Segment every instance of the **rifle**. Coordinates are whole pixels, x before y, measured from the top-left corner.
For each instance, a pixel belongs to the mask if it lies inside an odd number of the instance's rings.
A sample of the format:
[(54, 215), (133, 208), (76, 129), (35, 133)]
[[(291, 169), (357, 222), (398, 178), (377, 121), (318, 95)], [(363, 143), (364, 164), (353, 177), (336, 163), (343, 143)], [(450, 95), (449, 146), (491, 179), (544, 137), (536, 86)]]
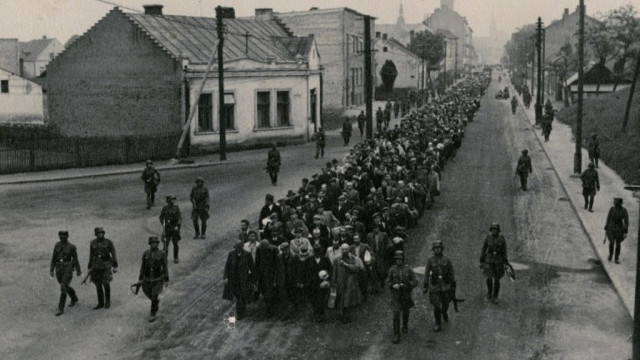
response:
[(162, 229), (161, 241), (163, 245), (163, 251), (165, 251), (165, 256), (168, 256), (166, 255), (168, 252), (168, 241), (165, 232), (165, 223), (163, 223), (162, 226), (163, 231)]
[(139, 282), (132, 284), (130, 287), (131, 292), (135, 295), (137, 295), (142, 285), (142, 282), (139, 281)]
[(603, 244), (605, 244), (607, 239), (607, 235), (606, 232), (603, 240)]
[(459, 312), (458, 305), (458, 303), (466, 301), (464, 300), (466, 299), (457, 298), (456, 295), (456, 286), (453, 286), (452, 289), (452, 300), (454, 307), (455, 312)]
[(92, 272), (93, 271), (88, 271), (88, 272), (84, 279), (82, 280), (81, 285), (87, 284), (86, 283), (87, 281), (90, 276), (91, 276)]
[(509, 276), (511, 281), (514, 281), (515, 279), (515, 272), (511, 264), (507, 263), (504, 266), (505, 271)]

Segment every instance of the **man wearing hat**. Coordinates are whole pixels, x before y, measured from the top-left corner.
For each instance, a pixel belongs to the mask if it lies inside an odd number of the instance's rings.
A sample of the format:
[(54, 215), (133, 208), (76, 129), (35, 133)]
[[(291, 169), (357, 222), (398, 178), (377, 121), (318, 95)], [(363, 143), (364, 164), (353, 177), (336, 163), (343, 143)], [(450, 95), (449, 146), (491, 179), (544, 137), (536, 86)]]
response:
[(82, 276), (82, 274), (78, 260), (76, 246), (68, 242), (69, 235), (68, 231), (58, 231), (59, 241), (55, 244), (50, 266), (50, 277), (54, 278), (54, 271), (61, 290), (58, 306), (58, 312), (54, 315), (59, 316), (63, 314), (66, 302), (67, 294), (71, 297), (70, 307), (73, 307), (78, 301), (75, 291), (70, 285), (73, 275), (73, 270), (76, 270), (77, 276)]
[(433, 243), (432, 249), (435, 254), (429, 258), (425, 267), (424, 293), (429, 292), (429, 301), (434, 307), (435, 326), (433, 327), (434, 332), (440, 332), (443, 320), (448, 323), (448, 307), (453, 298), (456, 284), (453, 266), (449, 258), (443, 255), (444, 248), (442, 241), (438, 240)]
[(274, 213), (278, 214), (277, 215), (277, 220), (280, 220), (282, 217), (282, 210), (278, 205), (274, 203), (274, 196), (271, 194), (267, 194), (265, 197), (265, 205), (262, 207), (259, 218), (259, 229), (262, 230), (266, 224), (262, 221), (267, 218)]
[(623, 198), (614, 198), (614, 206), (610, 208), (606, 221), (605, 227), (604, 228), (609, 240), (609, 253), (608, 260), (611, 261), (614, 254), (615, 254), (615, 263), (619, 265), (619, 259), (621, 247), (621, 243), (626, 239), (628, 230), (629, 222), (628, 213), (626, 209), (622, 206), (623, 202)]
[(147, 160), (145, 168), (143, 171), (141, 178), (145, 185), (145, 191), (147, 198), (147, 210), (154, 204), (155, 194), (157, 190), (157, 186), (160, 182), (160, 175), (158, 171), (154, 168), (151, 160)]
[(500, 227), (498, 223), (493, 223), (490, 227), (491, 234), (486, 236), (482, 247), (480, 259), (481, 267), (486, 277), (487, 295), (487, 299), (495, 303), (497, 302), (500, 288), (500, 280), (504, 275), (504, 266), (509, 263), (507, 256), (507, 247), (505, 238), (500, 233)]
[(285, 319), (290, 317), (292, 313), (297, 313), (298, 306), (303, 303), (304, 297), (304, 285), (303, 281), (304, 271), (304, 261), (306, 258), (303, 259), (299, 256), (293, 256), (289, 243), (285, 242), (279, 245), (280, 252), (279, 257), (283, 267), (284, 271), (286, 295), (286, 312), (283, 316)]
[(373, 263), (372, 259), (373, 255), (371, 250), (367, 244), (361, 241), (361, 235), (356, 232), (353, 236), (353, 243), (350, 247), (350, 253), (354, 255), (359, 258), (362, 262), (364, 266), (364, 270), (358, 273), (358, 281), (362, 295), (363, 295), (363, 300), (366, 300), (367, 296), (370, 279), (372, 279), (372, 269)]
[(386, 278), (388, 274), (388, 267), (384, 260), (386, 252), (389, 246), (389, 239), (387, 234), (383, 232), (380, 223), (374, 223), (372, 232), (367, 235), (367, 241), (371, 252), (372, 260), (372, 283), (373, 293), (378, 293), (379, 289), (384, 287)]
[(251, 277), (254, 271), (254, 263), (250, 253), (244, 251), (242, 241), (238, 240), (234, 245), (234, 249), (229, 252), (227, 258), (224, 270), (223, 279), (224, 286), (223, 295), (223, 299), (231, 301), (235, 298), (236, 319), (241, 320), (244, 316), (246, 309), (246, 304), (250, 301), (252, 293), (252, 288)]
[(98, 298), (98, 303), (94, 308), (94, 310), (102, 308), (110, 308), (110, 283), (112, 279), (112, 271), (116, 274), (118, 265), (115, 249), (113, 243), (110, 239), (105, 238), (105, 230), (101, 227), (95, 227), (94, 232), (96, 238), (91, 241), (88, 268), (88, 270), (91, 274), (91, 281), (95, 284)]
[(279, 257), (279, 251), (278, 247), (271, 244), (266, 240), (262, 239), (258, 248), (256, 256), (255, 269), (258, 291), (263, 297), (265, 302), (267, 318), (275, 315), (278, 303), (285, 299), (286, 294), (285, 287), (285, 276), (282, 262)]
[(315, 159), (317, 159), (320, 157), (324, 158), (324, 151), (326, 143), (326, 136), (323, 128), (321, 127), (320, 127), (317, 133), (313, 135), (316, 145), (316, 150)]
[[(207, 226), (206, 222), (209, 217), (210, 198), (208, 189), (204, 185), (204, 181), (202, 177), (196, 177), (196, 184), (192, 189), (190, 195), (190, 200), (193, 206), (191, 216), (193, 223), (195, 232), (194, 239), (200, 238), (204, 240)], [(201, 226), (198, 225), (200, 221)]]
[(168, 253), (168, 244), (171, 240), (173, 247), (174, 263), (179, 263), (179, 248), (178, 243), (181, 238), (180, 234), (181, 222), (182, 218), (180, 208), (174, 203), (176, 198), (173, 194), (166, 197), (167, 204), (163, 208), (159, 217), (160, 222), (163, 226), (163, 233), (164, 237), (163, 250)]
[(313, 248), (313, 256), (304, 261), (304, 267), (306, 284), (307, 294), (312, 305), (315, 321), (319, 322), (323, 321), (326, 307), (327, 306), (330, 290), (330, 282), (332, 271), (332, 266), (330, 261), (324, 254), (324, 248), (317, 242)]
[(169, 279), (167, 261), (167, 257), (164, 251), (160, 250), (158, 246), (159, 241), (157, 236), (150, 236), (148, 242), (151, 248), (145, 251), (142, 257), (142, 262), (138, 279), (141, 283), (143, 292), (151, 301), (151, 308), (149, 322), (155, 321), (157, 311), (159, 310), (159, 295), (162, 291), (164, 286), (168, 285)]
[(358, 273), (364, 270), (364, 266), (361, 260), (357, 257), (349, 252), (350, 248), (347, 243), (343, 243), (340, 247), (341, 252), (341, 256), (335, 259), (332, 266), (333, 270), (333, 275), (331, 284), (337, 291), (337, 301), (341, 314), (341, 322), (346, 323), (351, 322), (351, 310), (362, 302), (362, 295), (358, 283)]
[(519, 159), (517, 164), (516, 173), (520, 178), (521, 186), (521, 190), (527, 191), (527, 180), (529, 175), (532, 171), (531, 159), (528, 155), (528, 150), (522, 150), (522, 154)]
[(392, 294), (391, 304), (393, 315), (393, 326), (394, 334), (393, 343), (397, 344), (400, 340), (400, 314), (403, 320), (402, 329), (404, 333), (408, 333), (408, 324), (410, 308), (414, 306), (414, 302), (411, 294), (413, 289), (417, 284), (417, 280), (414, 272), (404, 261), (404, 251), (396, 251), (394, 254), (394, 263), (389, 270), (387, 282)]
[(600, 155), (599, 141), (596, 133), (592, 133), (592, 138), (590, 141), (588, 145), (588, 154), (590, 162), (594, 164), (596, 169), (597, 167), (598, 169), (598, 162)]
[(594, 200), (596, 193), (600, 190), (599, 177), (597, 172), (595, 169), (595, 163), (589, 163), (587, 168), (581, 175), (582, 184), (583, 190), (582, 192), (585, 202), (584, 208), (590, 210), (588, 211), (593, 212), (592, 208), (593, 206)]

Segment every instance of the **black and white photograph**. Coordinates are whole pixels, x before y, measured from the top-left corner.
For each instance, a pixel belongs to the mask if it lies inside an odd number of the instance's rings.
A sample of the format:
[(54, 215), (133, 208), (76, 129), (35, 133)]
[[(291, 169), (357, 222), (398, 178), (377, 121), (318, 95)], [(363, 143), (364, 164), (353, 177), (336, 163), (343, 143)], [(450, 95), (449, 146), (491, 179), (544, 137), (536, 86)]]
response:
[(0, 360), (245, 359), (640, 360), (640, 151), (640, 0), (399, 0), (377, 1), (353, 0), (0, 0), (0, 329)]

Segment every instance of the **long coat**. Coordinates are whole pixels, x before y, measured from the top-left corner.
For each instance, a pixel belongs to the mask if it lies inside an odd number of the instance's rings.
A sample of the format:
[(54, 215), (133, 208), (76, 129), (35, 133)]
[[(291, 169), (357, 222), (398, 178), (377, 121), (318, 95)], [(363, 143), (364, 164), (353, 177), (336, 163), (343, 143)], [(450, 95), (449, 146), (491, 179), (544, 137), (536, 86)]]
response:
[[(440, 308), (449, 303), (452, 299), (453, 282), (455, 284), (455, 276), (453, 266), (449, 258), (443, 255), (441, 256), (434, 255), (428, 259), (425, 269), (425, 279), (424, 288), (429, 290), (429, 302), (435, 307)], [(447, 304), (442, 304), (444, 302)]]
[(629, 221), (628, 212), (624, 207), (621, 207), (614, 206), (610, 208), (606, 221), (605, 230), (610, 241), (616, 240), (621, 241), (624, 239), (624, 235), (628, 232)]
[(254, 272), (254, 264), (251, 254), (243, 250), (238, 251), (234, 249), (228, 253), (227, 261), (225, 265), (223, 278), (228, 280), (224, 287), (222, 299), (228, 300), (232, 300), (241, 296), (248, 300), (251, 298), (252, 291), (251, 286), (251, 278)]
[(257, 250), (255, 266), (255, 273), (257, 277), (257, 284), (259, 293), (262, 294), (265, 299), (284, 299), (286, 295), (285, 288), (285, 277), (283, 264), (279, 255), (279, 250), (274, 246), (270, 246), (267, 248), (258, 248)]
[(375, 232), (370, 233), (367, 237), (368, 244), (371, 250), (374, 257), (373, 265), (375, 274), (377, 275), (379, 279), (384, 279), (387, 275), (388, 269), (387, 265), (385, 261), (385, 257), (387, 250), (389, 246), (389, 242), (388, 235), (381, 231), (377, 233)]
[(346, 256), (340, 257), (335, 259), (333, 265), (332, 285), (337, 289), (337, 301), (341, 310), (347, 308), (358, 305), (362, 302), (362, 293), (361, 293), (358, 281), (358, 272), (364, 270), (364, 266), (361, 260), (357, 257), (350, 253)]
[(281, 159), (280, 152), (276, 148), (272, 148), (268, 153), (267, 165), (267, 169), (269, 172), (273, 171), (278, 172), (281, 165)]

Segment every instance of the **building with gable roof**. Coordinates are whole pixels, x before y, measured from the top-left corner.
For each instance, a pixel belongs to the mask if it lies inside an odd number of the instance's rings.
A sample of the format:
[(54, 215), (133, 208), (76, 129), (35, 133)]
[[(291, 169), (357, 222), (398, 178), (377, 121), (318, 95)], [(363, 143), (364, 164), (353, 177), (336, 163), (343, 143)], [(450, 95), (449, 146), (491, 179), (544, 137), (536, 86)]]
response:
[(44, 103), (43, 94), (41, 86), (20, 76), (13, 72), (0, 67), (0, 123), (19, 123), (44, 124)]
[(399, 9), (399, 15), (395, 24), (376, 24), (376, 39), (378, 33), (387, 34), (388, 38), (393, 38), (406, 47), (411, 41), (413, 35), (423, 31), (432, 31), (424, 22), (416, 23), (406, 23), (404, 17), (403, 5), (400, 2)]
[(20, 52), (21, 74), (26, 78), (35, 78), (41, 75), (46, 70), (47, 66), (57, 55), (63, 51), (64, 47), (57, 39), (44, 36), (42, 38), (20, 43)]
[[(125, 13), (116, 7), (73, 43), (48, 66), (47, 75), (49, 84), (48, 99), (51, 121), (64, 135), (88, 137), (110, 137), (173, 134), (181, 131), (192, 106), (197, 106), (189, 134), (191, 149), (215, 150), (218, 145), (220, 129), (217, 66), (213, 66), (198, 100), (196, 96), (213, 49), (217, 47), (216, 18), (163, 15), (161, 5), (148, 5), (143, 13)], [(307, 140), (319, 120), (320, 108), (320, 56), (313, 36), (295, 37), (277, 22), (258, 17), (241, 19), (225, 19), (224, 71), (227, 141), (230, 147), (269, 143), (273, 141), (302, 142)]]
[[(409, 50), (395, 38), (388, 38), (386, 34), (380, 34), (376, 32), (375, 50), (376, 66), (375, 72), (378, 80), (376, 86), (380, 86), (383, 84), (380, 72), (386, 61), (389, 60), (393, 62), (398, 72), (397, 76), (394, 83), (394, 88), (414, 88), (412, 89), (422, 88), (422, 78), (423, 62), (421, 58)], [(425, 63), (425, 73), (427, 72)], [(424, 80), (426, 85), (427, 79)]]

